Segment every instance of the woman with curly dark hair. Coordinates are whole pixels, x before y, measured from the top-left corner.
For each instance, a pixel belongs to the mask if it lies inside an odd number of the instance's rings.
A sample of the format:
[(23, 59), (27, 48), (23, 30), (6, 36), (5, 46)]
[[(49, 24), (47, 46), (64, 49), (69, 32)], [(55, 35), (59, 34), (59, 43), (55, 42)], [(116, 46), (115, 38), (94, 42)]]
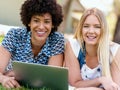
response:
[(23, 4), (21, 8), (21, 13), (20, 11), (21, 19), (22, 22), (25, 26), (25, 28), (20, 28), (14, 29), (14, 28), (10, 30), (9, 31), (2, 42), (2, 44), (0, 47), (0, 82), (4, 87), (9, 88), (20, 87), (19, 83), (15, 80), (15, 77), (7, 75), (5, 74), (9, 71), (10, 72), (12, 71), (12, 67), (11, 62), (14, 60), (22, 62), (33, 63), (48, 65), (62, 66), (63, 62), (64, 43), (64, 39), (63, 34), (62, 34), (58, 32), (57, 31), (58, 26), (60, 25), (63, 19), (62, 10), (61, 6), (58, 4), (57, 4), (56, 0), (26, 0)]

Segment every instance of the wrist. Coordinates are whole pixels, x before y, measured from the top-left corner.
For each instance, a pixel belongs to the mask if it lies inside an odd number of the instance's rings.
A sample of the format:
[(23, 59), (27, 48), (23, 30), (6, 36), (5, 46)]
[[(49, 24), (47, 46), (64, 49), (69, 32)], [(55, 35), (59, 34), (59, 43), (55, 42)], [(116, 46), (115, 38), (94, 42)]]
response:
[(97, 78), (97, 82), (99, 83), (99, 86), (102, 85), (102, 77), (98, 77), (100, 78)]
[(105, 88), (104, 87), (100, 87), (100, 89), (105, 90)]

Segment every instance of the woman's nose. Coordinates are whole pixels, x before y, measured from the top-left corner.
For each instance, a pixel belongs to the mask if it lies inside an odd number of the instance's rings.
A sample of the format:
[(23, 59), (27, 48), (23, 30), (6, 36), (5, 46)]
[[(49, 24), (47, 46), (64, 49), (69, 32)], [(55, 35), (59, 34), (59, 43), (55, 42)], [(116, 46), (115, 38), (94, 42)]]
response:
[(44, 23), (40, 23), (39, 26), (40, 29), (43, 29), (44, 27)]
[(94, 32), (94, 27), (90, 26), (92, 27), (89, 27), (89, 32), (92, 33)]

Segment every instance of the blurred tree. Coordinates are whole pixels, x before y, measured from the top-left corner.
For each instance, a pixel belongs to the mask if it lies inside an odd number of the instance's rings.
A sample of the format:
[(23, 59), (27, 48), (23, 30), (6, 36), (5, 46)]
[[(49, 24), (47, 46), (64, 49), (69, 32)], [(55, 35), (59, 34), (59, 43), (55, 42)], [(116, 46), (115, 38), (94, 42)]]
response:
[(72, 33), (73, 32), (72, 23), (73, 22), (72, 19), (73, 19), (72, 15), (73, 11), (82, 12), (84, 11), (84, 7), (80, 4), (79, 0), (57, 0), (59, 4), (60, 3), (61, 4), (63, 8), (63, 12), (64, 18), (62, 19), (64, 19), (59, 29), (60, 29), (61, 32), (66, 33)]
[(114, 0), (114, 4), (115, 12), (117, 16), (117, 20), (114, 34), (113, 39), (113, 41), (119, 43), (120, 45), (120, 0)]
[(66, 0), (66, 3), (64, 4), (63, 5), (64, 19), (63, 26), (64, 24), (64, 32), (68, 33), (72, 32), (72, 16), (71, 18), (72, 12), (72, 4), (74, 0)]
[(63, 21), (60, 27), (60, 31), (64, 32), (63, 33), (67, 31), (65, 30), (66, 28), (67, 17), (68, 15), (71, 16), (68, 14), (70, 10), (71, 4), (73, 0), (58, 0), (58, 2), (62, 5), (63, 9), (63, 14), (64, 16)]

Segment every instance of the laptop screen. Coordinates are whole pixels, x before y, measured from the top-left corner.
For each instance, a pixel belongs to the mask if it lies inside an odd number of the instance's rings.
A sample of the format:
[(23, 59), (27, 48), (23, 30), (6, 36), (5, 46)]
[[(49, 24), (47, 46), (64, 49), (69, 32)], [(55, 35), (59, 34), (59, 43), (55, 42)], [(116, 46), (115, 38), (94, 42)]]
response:
[(30, 88), (40, 88), (44, 87), (51, 88), (53, 90), (68, 90), (68, 69), (66, 68), (54, 66), (48, 65), (37, 64), (27, 63), (15, 61), (13, 61), (13, 69), (15, 72), (16, 78), (21, 85), (26, 86)]

